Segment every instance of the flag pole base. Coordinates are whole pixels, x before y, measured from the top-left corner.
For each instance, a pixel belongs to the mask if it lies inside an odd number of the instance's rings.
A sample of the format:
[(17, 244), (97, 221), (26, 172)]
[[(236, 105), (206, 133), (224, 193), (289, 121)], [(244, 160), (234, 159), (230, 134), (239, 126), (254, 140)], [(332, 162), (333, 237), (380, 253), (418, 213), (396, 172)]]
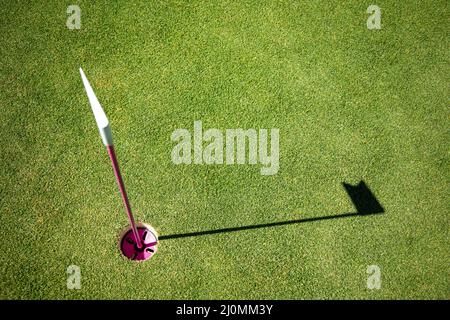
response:
[(119, 243), (119, 248), (122, 254), (127, 258), (134, 261), (144, 261), (149, 259), (155, 254), (157, 250), (158, 240), (158, 236), (156, 232), (152, 226), (145, 224), (141, 223), (137, 225), (137, 231), (142, 243), (142, 247), (140, 249), (138, 246), (135, 239), (132, 228), (128, 227), (121, 235)]

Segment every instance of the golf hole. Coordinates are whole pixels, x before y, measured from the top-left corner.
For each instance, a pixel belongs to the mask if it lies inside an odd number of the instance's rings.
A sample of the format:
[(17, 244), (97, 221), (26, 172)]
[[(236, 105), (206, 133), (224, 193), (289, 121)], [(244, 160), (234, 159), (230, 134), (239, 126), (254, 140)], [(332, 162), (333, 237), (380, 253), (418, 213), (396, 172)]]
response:
[(145, 224), (139, 224), (137, 227), (137, 232), (143, 244), (140, 249), (137, 244), (131, 227), (127, 228), (123, 233), (120, 238), (119, 247), (122, 254), (129, 259), (135, 261), (144, 261), (149, 259), (156, 253), (157, 249), (158, 240), (156, 231), (150, 226)]

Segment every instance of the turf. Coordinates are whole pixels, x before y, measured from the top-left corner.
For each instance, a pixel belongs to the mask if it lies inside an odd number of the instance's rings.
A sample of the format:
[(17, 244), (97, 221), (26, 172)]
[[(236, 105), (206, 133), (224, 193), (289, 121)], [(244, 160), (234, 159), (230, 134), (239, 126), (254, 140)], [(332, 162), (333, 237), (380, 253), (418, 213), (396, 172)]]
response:
[[(75, 1), (82, 9), (81, 30), (66, 29), (66, 8), (72, 1), (54, 3), (1, 1), (0, 180), (0, 299), (96, 299), (119, 298), (156, 299), (296, 299), (324, 298), (351, 299), (449, 299), (450, 289), (448, 266), (450, 256), (448, 195), (449, 185), (449, 32), (449, 1), (377, 1), (382, 10), (382, 30), (367, 30), (367, 3), (360, 1), (133, 1), (101, 2)], [(117, 247), (118, 235), (127, 223), (107, 155), (100, 140), (77, 69), (82, 66), (111, 121), (118, 156), (137, 220), (151, 223), (162, 236), (327, 216), (356, 211), (342, 184), (365, 181), (386, 211), (380, 215), (352, 217), (161, 240), (157, 256), (144, 263), (132, 263), (121, 256)], [(169, 157), (174, 144), (169, 137), (176, 128), (193, 129), (193, 120), (202, 120), (205, 128), (280, 128), (280, 171), (274, 176), (262, 176), (257, 165), (174, 165)], [(66, 268), (72, 264), (81, 267), (81, 290), (66, 289)], [(366, 289), (367, 265), (379, 265), (383, 287), (378, 290)]]

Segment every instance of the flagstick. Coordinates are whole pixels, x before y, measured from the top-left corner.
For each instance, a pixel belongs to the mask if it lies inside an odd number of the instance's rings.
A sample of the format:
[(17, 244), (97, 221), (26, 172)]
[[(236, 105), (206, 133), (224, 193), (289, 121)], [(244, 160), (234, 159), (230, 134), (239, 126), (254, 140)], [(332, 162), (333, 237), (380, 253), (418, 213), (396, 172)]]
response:
[(80, 68), (80, 73), (88, 98), (103, 142), (106, 147), (111, 160), (114, 172), (119, 188), (119, 189), (133, 233), (137, 247), (141, 249), (143, 246), (137, 230), (133, 215), (132, 214), (129, 202), (125, 189), (124, 183), (122, 178), (120, 172), (116, 156), (114, 151), (112, 135), (108, 120), (105, 113), (100, 104), (91, 86), (82, 69)]
[(139, 249), (143, 247), (142, 246), (141, 240), (138, 234), (134, 218), (131, 209), (127, 195), (125, 187), (120, 171), (113, 145), (108, 145), (107, 148), (108, 154), (111, 160), (114, 172), (119, 189), (126, 211), (133, 233), (137, 246)]

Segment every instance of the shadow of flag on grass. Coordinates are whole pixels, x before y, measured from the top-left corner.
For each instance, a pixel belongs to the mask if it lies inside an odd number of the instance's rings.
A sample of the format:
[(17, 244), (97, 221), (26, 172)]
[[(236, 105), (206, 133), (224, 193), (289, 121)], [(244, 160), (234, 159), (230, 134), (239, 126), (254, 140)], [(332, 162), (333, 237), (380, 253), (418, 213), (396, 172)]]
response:
[(357, 210), (357, 213), (363, 215), (382, 213), (385, 211), (374, 195), (365, 183), (364, 181), (360, 181), (358, 185), (354, 186), (344, 182), (343, 185)]
[(209, 235), (221, 233), (233, 232), (280, 226), (304, 223), (347, 218), (353, 217), (368, 216), (374, 214), (379, 214), (385, 211), (375, 196), (367, 186), (363, 180), (358, 185), (354, 186), (347, 183), (342, 183), (357, 211), (357, 212), (344, 213), (331, 215), (316, 216), (293, 220), (271, 222), (259, 224), (224, 228), (220, 229), (199, 231), (175, 234), (163, 235), (158, 239), (160, 240), (174, 239), (181, 238)]

